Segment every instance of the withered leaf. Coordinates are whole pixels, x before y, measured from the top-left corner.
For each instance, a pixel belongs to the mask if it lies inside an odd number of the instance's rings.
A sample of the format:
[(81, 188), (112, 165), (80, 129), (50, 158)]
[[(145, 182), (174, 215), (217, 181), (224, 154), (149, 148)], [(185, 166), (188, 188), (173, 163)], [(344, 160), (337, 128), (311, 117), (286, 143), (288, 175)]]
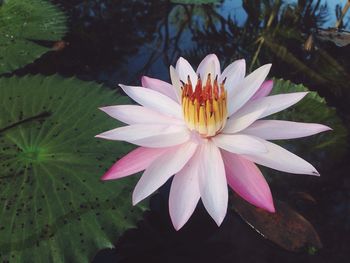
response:
[(241, 217), (248, 224), (261, 235), (283, 248), (290, 251), (299, 251), (305, 248), (311, 248), (321, 249), (322, 244), (318, 235), (312, 224), (301, 215), (290, 207), (285, 203), (281, 201), (275, 200), (276, 213), (270, 213), (264, 210), (251, 205), (236, 195), (233, 195), (231, 199), (233, 208)]

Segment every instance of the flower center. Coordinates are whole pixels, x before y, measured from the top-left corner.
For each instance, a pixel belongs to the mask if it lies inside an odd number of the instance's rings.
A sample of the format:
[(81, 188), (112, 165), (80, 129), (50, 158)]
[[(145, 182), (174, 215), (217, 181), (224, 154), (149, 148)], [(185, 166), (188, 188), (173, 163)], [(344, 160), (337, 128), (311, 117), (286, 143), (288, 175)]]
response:
[(185, 121), (189, 129), (197, 131), (202, 137), (208, 137), (215, 136), (218, 132), (222, 130), (225, 125), (227, 117), (227, 93), (224, 87), (225, 80), (219, 85), (216, 77), (213, 83), (212, 83), (210, 74), (208, 74), (207, 80), (205, 85), (203, 85), (199, 75), (195, 89), (193, 90), (191, 81), (189, 77), (187, 83), (183, 83), (182, 90), (182, 108)]

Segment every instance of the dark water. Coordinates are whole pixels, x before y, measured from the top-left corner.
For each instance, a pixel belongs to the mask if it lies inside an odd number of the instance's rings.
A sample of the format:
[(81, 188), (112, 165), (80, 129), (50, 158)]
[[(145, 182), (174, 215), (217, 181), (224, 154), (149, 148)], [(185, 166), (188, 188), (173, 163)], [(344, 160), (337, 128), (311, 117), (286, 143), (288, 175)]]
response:
[[(47, 54), (35, 63), (16, 72), (20, 74), (32, 73), (51, 74), (58, 73), (64, 76), (77, 76), (82, 79), (100, 82), (112, 88), (118, 83), (139, 85), (142, 74), (169, 81), (168, 68), (180, 55), (187, 58), (195, 65), (208, 53), (216, 53), (224, 66), (234, 59), (245, 58), (252, 69), (266, 63), (273, 62), (271, 76), (289, 79), (296, 83), (303, 83), (326, 99), (327, 103), (335, 108), (348, 130), (350, 125), (350, 45), (340, 47), (338, 39), (324, 40), (316, 29), (332, 27), (336, 24), (336, 3), (344, 5), (346, 1), (297, 1), (288, 1), (292, 6), (276, 1), (226, 1), (211, 5), (194, 6), (173, 4), (168, 1), (114, 0), (102, 0), (88, 1), (80, 0), (60, 1), (55, 1), (69, 16), (69, 32), (65, 38), (66, 46), (60, 51)], [(346, 154), (344, 158), (328, 165), (321, 173), (322, 177), (316, 182), (306, 184), (302, 175), (290, 190), (306, 192), (316, 200), (311, 204), (286, 194), (280, 189), (271, 186), (275, 198), (284, 200), (313, 224), (323, 243), (323, 248), (314, 253), (306, 249), (295, 252), (285, 250), (265, 239), (244, 223), (237, 214), (230, 212), (219, 229), (200, 205), (186, 226), (177, 233), (173, 228), (169, 218), (167, 204), (167, 184), (151, 200), (151, 211), (146, 213), (138, 228), (125, 233), (117, 243), (117, 249), (100, 251), (93, 262), (322, 262), (350, 262), (350, 155)], [(349, 31), (350, 10), (340, 26)], [(264, 35), (264, 43), (260, 45), (257, 40)], [(313, 39), (312, 43), (306, 41), (310, 35)]]

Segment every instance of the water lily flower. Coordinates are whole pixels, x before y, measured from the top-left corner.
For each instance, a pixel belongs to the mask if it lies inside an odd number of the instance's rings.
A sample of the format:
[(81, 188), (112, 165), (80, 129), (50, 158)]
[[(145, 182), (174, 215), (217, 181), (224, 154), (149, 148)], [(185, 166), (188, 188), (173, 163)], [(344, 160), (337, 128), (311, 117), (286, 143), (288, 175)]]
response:
[(142, 87), (119, 85), (127, 95), (140, 105), (122, 105), (102, 107), (102, 111), (128, 125), (105, 132), (95, 137), (111, 140), (125, 141), (140, 146), (116, 162), (101, 179), (104, 180), (119, 179), (145, 170), (134, 190), (132, 198), (134, 205), (149, 196), (174, 175), (171, 186), (169, 198), (169, 213), (174, 226), (177, 231), (186, 223), (201, 199), (206, 209), (217, 225), (221, 224), (226, 214), (228, 201), (228, 185), (239, 195), (251, 204), (271, 212), (275, 211), (270, 189), (264, 177), (255, 163), (288, 173), (319, 175), (316, 169), (308, 162), (268, 140), (275, 140), (297, 138), (315, 134), (331, 129), (324, 125), (312, 123), (302, 123), (278, 120), (261, 120), (262, 118), (285, 109), (300, 101), (308, 92), (300, 92), (268, 96), (273, 86), (272, 81), (265, 81), (272, 64), (265, 64), (246, 76), (244, 59), (235, 61), (221, 72), (218, 58), (213, 53), (204, 58), (195, 71), (184, 57), (179, 58), (175, 67), (170, 67), (171, 84), (160, 80), (147, 77), (142, 78)]

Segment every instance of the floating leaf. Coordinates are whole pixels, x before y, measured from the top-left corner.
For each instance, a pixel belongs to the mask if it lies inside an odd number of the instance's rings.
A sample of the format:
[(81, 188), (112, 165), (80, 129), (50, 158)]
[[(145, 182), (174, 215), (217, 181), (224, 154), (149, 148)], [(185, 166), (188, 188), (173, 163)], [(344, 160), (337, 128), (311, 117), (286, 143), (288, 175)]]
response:
[(254, 207), (236, 195), (231, 198), (233, 209), (253, 228), (260, 234), (285, 249), (291, 251), (298, 251), (307, 247), (310, 249), (320, 249), (322, 246), (319, 236), (310, 222), (297, 212), (291, 208), (286, 203), (276, 200), (275, 203), (276, 213), (270, 213), (262, 209)]
[(126, 98), (118, 95), (114, 92), (103, 89), (98, 84), (85, 82), (72, 78), (67, 80), (57, 76), (46, 77), (38, 76), (0, 78), (0, 146), (1, 150), (0, 161), (0, 199), (2, 211), (0, 215), (0, 260), (6, 262), (88, 262), (99, 249), (110, 247), (125, 230), (134, 226), (145, 207), (131, 207), (130, 193), (134, 184), (133, 178), (103, 183), (99, 179), (107, 168), (119, 157), (130, 150), (128, 144), (97, 140), (94, 135), (118, 126), (118, 122), (113, 122), (97, 109), (100, 105), (125, 104)]
[[(302, 122), (320, 123), (331, 127), (334, 131), (325, 132), (321, 134), (299, 139), (291, 140), (284, 140), (278, 143), (285, 147), (289, 148), (295, 153), (300, 155), (318, 167), (331, 164), (341, 159), (341, 157), (345, 152), (347, 141), (347, 132), (340, 118), (338, 117), (334, 108), (327, 105), (325, 100), (319, 96), (316, 92), (309, 92), (309, 94), (301, 101), (294, 106), (269, 117), (269, 119), (277, 119)], [(297, 85), (289, 81), (275, 79), (274, 82), (273, 94), (274, 94), (309, 91), (306, 87), (301, 84)]]
[(181, 4), (192, 4), (196, 5), (205, 4), (210, 4), (220, 2), (220, 0), (171, 0), (171, 2)]
[(30, 63), (52, 48), (38, 44), (44, 41), (56, 41), (61, 39), (66, 31), (65, 16), (57, 7), (47, 1), (41, 0), (5, 0), (0, 7), (0, 74), (11, 71)]

